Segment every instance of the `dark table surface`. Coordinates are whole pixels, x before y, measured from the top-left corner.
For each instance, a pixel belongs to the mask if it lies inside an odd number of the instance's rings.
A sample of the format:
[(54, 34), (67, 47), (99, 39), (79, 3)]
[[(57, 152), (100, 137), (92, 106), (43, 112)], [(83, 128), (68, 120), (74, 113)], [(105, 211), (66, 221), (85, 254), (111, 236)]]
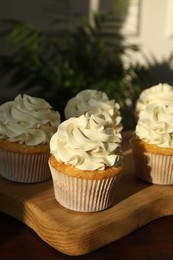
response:
[(0, 259), (5, 260), (10, 260), (33, 259), (31, 260), (39, 259), (45, 260), (60, 259), (73, 259), (73, 258), (85, 260), (86, 259), (115, 259), (122, 260), (135, 259), (144, 260), (142, 259), (162, 260), (173, 259), (173, 216), (164, 217), (154, 221), (142, 227), (128, 236), (123, 238), (95, 251), (83, 256), (68, 256), (56, 250), (41, 240), (35, 232), (24, 224), (17, 220), (3, 213), (0, 213)]

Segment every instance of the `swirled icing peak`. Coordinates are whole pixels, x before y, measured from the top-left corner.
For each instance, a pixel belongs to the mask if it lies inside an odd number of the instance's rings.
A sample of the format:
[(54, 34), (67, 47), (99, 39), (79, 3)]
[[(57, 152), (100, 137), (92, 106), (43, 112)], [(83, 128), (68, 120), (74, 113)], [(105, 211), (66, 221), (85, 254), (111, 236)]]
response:
[(51, 136), (56, 132), (57, 128), (60, 123), (60, 114), (52, 109), (48, 102), (41, 98), (32, 97), (28, 95), (24, 94), (23, 96), (20, 94), (12, 101), (7, 102), (0, 106), (0, 139), (6, 139), (10, 141), (15, 142), (24, 143), (28, 145), (32, 145), (32, 146), (44, 143), (49, 143)]
[(50, 150), (57, 160), (57, 161), (72, 165), (81, 170), (102, 170), (107, 167), (116, 166), (120, 165), (122, 161), (121, 140), (121, 134), (116, 132), (111, 124), (106, 121), (104, 115), (98, 114), (91, 114), (87, 113), (78, 117), (73, 117), (66, 120), (60, 124), (56, 133), (52, 137), (50, 141)]
[(136, 136), (140, 139), (150, 144), (154, 144), (161, 147), (166, 147), (173, 148), (173, 104), (163, 105), (151, 104), (141, 111), (138, 122), (137, 121), (136, 132)]
[[(114, 99), (110, 100), (109, 99), (105, 92), (89, 89), (87, 89), (80, 92), (74, 97), (70, 99), (67, 103), (64, 112), (66, 120), (67, 119), (71, 117), (77, 117), (87, 112), (104, 114), (105, 117), (107, 121), (113, 123), (114, 127), (119, 126), (122, 119), (120, 112), (120, 107), (118, 103), (116, 103)], [(119, 130), (122, 130), (122, 127), (120, 127)]]
[(160, 83), (157, 85), (155, 85), (142, 91), (136, 103), (136, 111), (137, 113), (144, 109), (146, 106), (154, 103), (161, 104), (167, 104), (173, 101), (173, 86), (170, 85), (165, 83)]

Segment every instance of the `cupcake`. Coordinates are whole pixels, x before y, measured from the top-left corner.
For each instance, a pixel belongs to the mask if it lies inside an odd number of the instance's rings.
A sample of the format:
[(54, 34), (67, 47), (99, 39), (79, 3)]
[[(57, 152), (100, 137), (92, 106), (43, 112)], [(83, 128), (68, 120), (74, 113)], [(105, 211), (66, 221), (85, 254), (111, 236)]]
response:
[(161, 105), (163, 104), (167, 104), (173, 101), (173, 88), (171, 85), (164, 83), (160, 83), (157, 85), (155, 85), (142, 91), (140, 95), (138, 100), (136, 101), (135, 114), (135, 115), (138, 120), (139, 113), (147, 106), (151, 104), (156, 103)]
[(116, 187), (122, 173), (123, 163), (123, 157), (121, 147), (121, 134), (116, 132), (111, 124), (106, 121), (104, 115), (87, 113), (78, 117), (71, 117), (60, 124), (56, 133), (52, 137), (50, 141), (50, 149), (51, 155), (49, 159), (49, 165), (51, 170), (54, 188), (55, 198), (64, 207), (75, 211), (92, 212), (104, 210), (112, 205), (116, 190)]
[(134, 162), (135, 173), (137, 177), (144, 181), (154, 184), (164, 184), (166, 185), (173, 184), (173, 104), (170, 103), (169, 105), (161, 104), (163, 105), (152, 104), (143, 109), (140, 114), (135, 131), (134, 135), (131, 140), (131, 145), (133, 154)]
[(79, 116), (88, 112), (93, 113), (97, 113), (104, 114), (105, 117), (108, 122), (113, 124), (116, 130), (119, 132), (122, 130), (122, 126), (121, 122), (122, 118), (120, 112), (120, 107), (118, 103), (116, 103), (114, 99), (110, 100), (109, 99), (105, 92), (91, 89), (87, 89), (80, 92), (74, 97), (72, 98), (68, 101), (64, 110), (64, 114), (66, 119), (68, 119), (72, 117), (79, 117)]
[(27, 183), (42, 182), (52, 177), (47, 162), (50, 155), (49, 142), (51, 137), (55, 133), (60, 122), (60, 116), (58, 112), (52, 110), (51, 106), (43, 99), (34, 97), (25, 94), (23, 95), (18, 95), (14, 100), (5, 103), (0, 106), (0, 175), (7, 179), (18, 182)]

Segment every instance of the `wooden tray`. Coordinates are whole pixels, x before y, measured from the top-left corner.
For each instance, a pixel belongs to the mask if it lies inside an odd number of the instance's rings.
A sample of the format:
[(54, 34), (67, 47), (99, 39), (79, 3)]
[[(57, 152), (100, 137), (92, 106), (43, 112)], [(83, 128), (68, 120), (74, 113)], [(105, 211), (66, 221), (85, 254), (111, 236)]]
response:
[(16, 183), (0, 178), (0, 210), (23, 222), (35, 231), (38, 235), (42, 239), (51, 246), (60, 251), (68, 255), (80, 255), (88, 253), (109, 243), (124, 237), (144, 225), (156, 219), (164, 216), (173, 214), (173, 190), (172, 186), (151, 185), (138, 180), (134, 175), (132, 155), (129, 145), (129, 140), (131, 132), (123, 133), (123, 148), (125, 156), (125, 164), (124, 173), (119, 184), (113, 207), (102, 212), (90, 213), (81, 213), (68, 210), (59, 205), (54, 196), (52, 181), (51, 180), (38, 184), (24, 184)]

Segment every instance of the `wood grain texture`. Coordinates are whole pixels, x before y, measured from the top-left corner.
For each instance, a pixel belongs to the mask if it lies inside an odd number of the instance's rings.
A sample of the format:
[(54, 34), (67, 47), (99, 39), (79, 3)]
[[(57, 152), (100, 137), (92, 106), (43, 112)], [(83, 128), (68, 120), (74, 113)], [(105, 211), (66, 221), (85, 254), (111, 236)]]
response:
[(172, 186), (164, 186), (148, 184), (137, 179), (134, 175), (132, 155), (129, 145), (129, 139), (131, 136), (131, 132), (123, 133), (123, 147), (125, 158), (124, 162), (125, 166), (123, 175), (119, 183), (114, 202), (114, 206), (104, 211), (93, 213), (82, 213), (71, 211), (60, 206), (54, 197), (53, 186), (51, 180), (37, 184), (26, 184), (16, 183), (0, 178), (0, 210), (20, 220), (31, 228), (47, 243), (56, 249), (68, 255), (82, 255), (91, 252), (123, 237), (124, 237), (140, 227), (158, 218), (173, 214), (173, 199), (172, 201), (173, 191)]

